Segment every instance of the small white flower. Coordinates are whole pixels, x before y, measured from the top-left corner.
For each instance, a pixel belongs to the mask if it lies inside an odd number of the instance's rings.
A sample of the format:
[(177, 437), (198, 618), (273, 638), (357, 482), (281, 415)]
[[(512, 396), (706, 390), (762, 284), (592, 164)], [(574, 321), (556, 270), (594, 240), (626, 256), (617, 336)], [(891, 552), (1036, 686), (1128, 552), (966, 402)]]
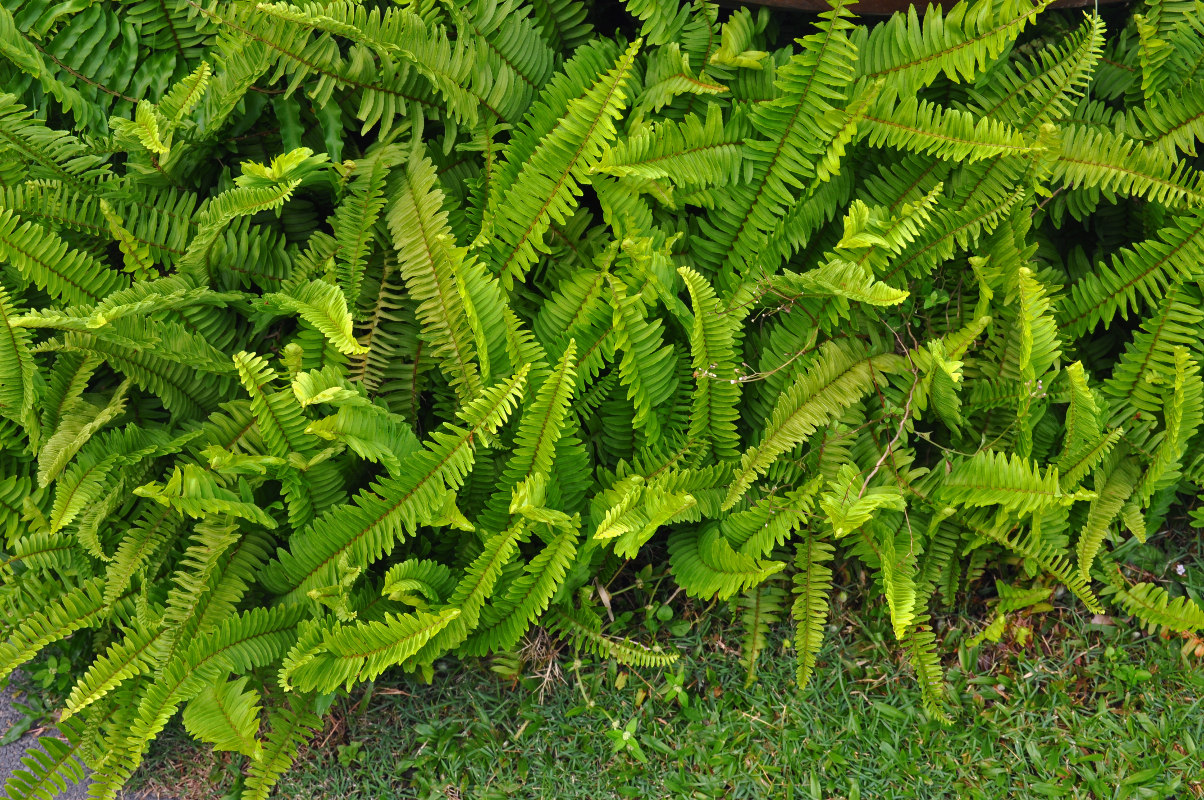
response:
[(1181, 576), (1186, 576), (1186, 569), (1183, 564), (1177, 564), (1175, 568), (1176, 573)]

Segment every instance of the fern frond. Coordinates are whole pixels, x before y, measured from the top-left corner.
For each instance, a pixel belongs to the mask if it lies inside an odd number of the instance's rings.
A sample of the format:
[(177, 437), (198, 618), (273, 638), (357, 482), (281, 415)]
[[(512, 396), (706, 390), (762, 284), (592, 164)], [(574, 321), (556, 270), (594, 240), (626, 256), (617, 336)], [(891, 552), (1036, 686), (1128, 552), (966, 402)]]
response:
[(1204, 179), (1199, 172), (1173, 160), (1157, 150), (1118, 133), (1107, 132), (1080, 125), (1071, 125), (1062, 129), (1061, 150), (1051, 169), (1051, 179), (1071, 187), (1090, 186), (1095, 191), (1141, 197), (1173, 207), (1198, 207), (1204, 205)]
[(1135, 493), (1143, 508), (1148, 506), (1153, 496), (1162, 489), (1174, 486), (1179, 482), (1181, 464), (1189, 442), (1198, 432), (1204, 419), (1204, 382), (1201, 378), (1199, 362), (1191, 358), (1186, 347), (1179, 346), (1174, 349), (1174, 375), (1169, 394), (1165, 395), (1163, 435), (1154, 451), (1150, 466)]
[(1059, 327), (1067, 338), (1076, 338), (1092, 330), (1101, 323), (1110, 324), (1117, 314), (1126, 321), (1131, 313), (1140, 310), (1142, 301), (1149, 306), (1156, 306), (1172, 284), (1193, 273), (1204, 256), (1204, 212), (1192, 212), (1172, 219), (1172, 224), (1161, 229), (1153, 236), (1113, 255), (1110, 266), (1099, 264), (1073, 286), (1058, 310)]
[(1091, 503), (1086, 520), (1076, 543), (1076, 552), (1079, 575), (1085, 581), (1090, 580), (1090, 569), (1100, 548), (1112, 525), (1137, 487), (1140, 475), (1138, 468), (1131, 461), (1126, 459), (1117, 464), (1108, 474), (1099, 491), (1099, 496)]
[(894, 91), (881, 92), (862, 114), (860, 130), (870, 143), (876, 146), (889, 145), (900, 149), (953, 161), (970, 162), (1002, 155), (1019, 156), (1032, 152), (1034, 147), (1026, 142), (1022, 135), (1005, 124), (958, 110), (945, 109), (911, 95), (901, 95)]
[(30, 337), (27, 330), (13, 324), (16, 311), (10, 295), (4, 287), (0, 285), (0, 415), (22, 426), (27, 432), (34, 447), (38, 445), (39, 431), (34, 409), (35, 393), (34, 375), (36, 368), (30, 348)]
[(684, 529), (669, 535), (669, 564), (676, 581), (687, 595), (704, 599), (715, 597), (722, 600), (749, 589), (784, 568), (784, 563), (757, 559), (735, 551), (723, 536), (718, 526), (713, 524), (696, 530)]
[(780, 397), (773, 410), (770, 421), (758, 445), (745, 451), (730, 490), (723, 504), (723, 509), (730, 509), (782, 454), (815, 432), (819, 427), (832, 419), (843, 409), (856, 402), (871, 387), (874, 373), (893, 371), (898, 368), (898, 357), (893, 355), (871, 355), (859, 346), (829, 342), (822, 345), (814, 365)]
[(1115, 564), (1108, 564), (1103, 571), (1108, 582), (1105, 591), (1110, 593), (1112, 601), (1125, 611), (1141, 620), (1149, 630), (1154, 631), (1158, 629), (1181, 632), (1199, 631), (1204, 628), (1204, 610), (1189, 597), (1183, 596), (1172, 598), (1163, 587), (1147, 582), (1130, 585), (1124, 578)]
[(67, 699), (62, 716), (64, 720), (88, 707), (128, 680), (142, 674), (156, 657), (156, 650), (162, 638), (162, 632), (151, 632), (143, 629), (136, 628), (125, 631), (124, 636), (109, 647), (104, 654), (96, 659), (74, 685)]
[(491, 530), (500, 530), (506, 527), (511, 492), (522, 483), (537, 476), (545, 481), (552, 478), (556, 444), (563, 435), (575, 387), (575, 368), (576, 345), (574, 340), (570, 340), (557, 365), (536, 390), (533, 401), (525, 410), (520, 420), (510, 456), (494, 489), (482, 518), (483, 523)]
[(367, 350), (354, 339), (352, 328), (352, 320), (344, 293), (336, 286), (321, 280), (313, 280), (288, 292), (274, 293), (265, 296), (265, 301), (296, 314), (319, 330), (340, 352), (349, 355), (362, 355)]
[(767, 639), (770, 629), (779, 621), (782, 610), (782, 601), (787, 595), (783, 589), (771, 583), (765, 583), (752, 588), (737, 599), (737, 606), (742, 609), (741, 618), (742, 630), (741, 659), (746, 671), (745, 687), (751, 686), (755, 682), (757, 674), (757, 663), (767, 643)]
[(983, 72), (1049, 4), (1050, 0), (1035, 2), (1028, 0), (979, 0), (974, 4), (959, 4), (944, 14), (936, 7), (924, 13), (922, 21), (916, 7), (909, 7), (907, 14), (897, 14), (885, 23), (874, 27), (859, 45), (858, 76), (867, 80), (885, 79), (904, 96), (912, 95), (942, 74), (952, 81), (970, 81)]
[(551, 630), (571, 642), (576, 647), (606, 658), (612, 658), (621, 664), (637, 667), (665, 667), (678, 660), (678, 653), (666, 653), (659, 644), (649, 647), (634, 641), (607, 636), (601, 632), (601, 619), (592, 610), (560, 606), (550, 611), (548, 620)]
[(0, 261), (10, 262), (25, 279), (54, 298), (61, 298), (69, 304), (97, 303), (109, 294), (128, 285), (125, 277), (107, 268), (104, 264), (86, 252), (74, 249), (56, 234), (31, 221), (24, 221), (9, 209), (0, 209)]
[(421, 612), (399, 616), (388, 614), (383, 621), (336, 626), (324, 631), (320, 643), (307, 653), (288, 655), (289, 667), (281, 676), (283, 685), (305, 691), (330, 692), (342, 685), (349, 687), (358, 682), (372, 680), (387, 668), (401, 663), (418, 652), (426, 642), (461, 614), (458, 608), (448, 608), (434, 615)]
[(994, 505), (1022, 514), (1073, 501), (1074, 495), (1065, 495), (1060, 488), (1057, 468), (1050, 468), (1043, 474), (1032, 462), (1015, 455), (985, 449), (971, 457), (958, 459), (942, 483), (938, 494), (943, 501), (971, 507)]
[(352, 503), (334, 508), (291, 537), (288, 552), (282, 551), (262, 576), (265, 583), (297, 603), (309, 589), (329, 583), (338, 559), (346, 553), (352, 564), (367, 565), (389, 550), (401, 535), (413, 531), (420, 521), (429, 520), (445, 488), (458, 488), (473, 462), (473, 448), (477, 439), (493, 434), (509, 415), (524, 387), (527, 371), (525, 367), (514, 376), (490, 388), (459, 413), (465, 428), (449, 423), (434, 434), (424, 449), (405, 462), (397, 478), (384, 478), (359, 494)]
[(671, 345), (663, 344), (663, 326), (660, 319), (649, 319), (642, 297), (638, 294), (628, 294), (628, 288), (617, 277), (609, 277), (615, 336), (615, 348), (624, 352), (619, 364), (620, 383), (628, 387), (628, 397), (636, 408), (632, 425), (643, 429), (649, 440), (659, 437), (661, 427), (657, 407), (670, 397), (676, 385), (676, 352)]
[(56, 598), (28, 616), (16, 630), (0, 646), (0, 678), (8, 676), (15, 669), (30, 659), (45, 646), (68, 636), (75, 631), (92, 623), (106, 611), (106, 604), (103, 597), (104, 581), (100, 578), (92, 578), (77, 586), (68, 589)]
[[(569, 214), (571, 201), (601, 157), (603, 144), (615, 137), (615, 121), (626, 103), (624, 89), (641, 42), (637, 40), (620, 56), (611, 69), (580, 94), (560, 105), (571, 90), (553, 83), (545, 91), (505, 153), (507, 161), (500, 178), (508, 188), (491, 207), (491, 246), (488, 259), (507, 292), (522, 279), (544, 245), (541, 238), (551, 223), (563, 223)], [(538, 135), (538, 144), (531, 146), (528, 141)]]
[(560, 532), (524, 569), (524, 574), (511, 583), (505, 594), (483, 609), (479, 626), (459, 649), (460, 653), (469, 656), (510, 650), (520, 639), (530, 624), (541, 616), (563, 582), (577, 550), (577, 531), (568, 529)]
[(39, 737), (37, 745), (29, 749), (21, 759), (21, 767), (14, 769), (4, 786), (4, 796), (6, 800), (52, 800), (68, 789), (68, 783), (77, 784), (86, 776), (80, 758), (87, 744), (84, 725), (77, 720), (63, 720), (55, 727), (59, 736), (49, 736)]
[(943, 725), (951, 725), (953, 721), (946, 710), (947, 692), (943, 673), (936, 650), (936, 638), (927, 616), (917, 618), (908, 633), (906, 643), (908, 655), (920, 685), (924, 706), (928, 714)]
[(310, 693), (291, 696), (285, 704), (267, 710), (268, 730), (259, 757), (250, 763), (241, 800), (266, 800), (279, 778), (291, 765), (296, 758), (300, 748), (321, 724), (321, 718), (306, 707), (312, 703), (313, 697)]
[(720, 107), (716, 104), (709, 104), (705, 118), (690, 114), (679, 123), (669, 122), (647, 128), (619, 141), (605, 151), (592, 171), (618, 177), (636, 177), (648, 180), (668, 180), (679, 186), (692, 186), (733, 183), (739, 178), (742, 156), (741, 139), (730, 129), (725, 130)]
[(740, 395), (735, 366), (738, 320), (735, 314), (721, 307), (710, 284), (700, 275), (686, 266), (678, 270), (689, 292), (694, 310), (694, 322), (691, 334), (691, 348), (696, 385), (691, 413), (689, 439), (696, 441), (709, 441), (719, 460), (733, 460), (738, 456), (739, 439), (736, 426), (739, 418), (738, 408)]
[(477, 361), (477, 348), (462, 297), (457, 288), (457, 277), (467, 256), (465, 249), (455, 247), (443, 205), (443, 193), (437, 188), (435, 166), (416, 152), (406, 167), (401, 188), (388, 214), (388, 222), (398, 254), (400, 272), (410, 293), (419, 302), (415, 313), (422, 324), (423, 336), (444, 373), (463, 401), (474, 399), (483, 388)]
[(256, 737), (259, 729), (260, 695), (256, 690), (245, 688), (249, 678), (243, 677), (236, 680), (224, 681), (203, 688), (197, 696), (191, 699), (185, 707), (182, 718), (186, 730), (197, 739), (212, 744), (215, 750), (235, 751), (254, 758), (258, 756), (261, 747)]
[[(853, 27), (844, 0), (833, 0), (831, 10), (823, 12), (817, 32), (801, 40), (802, 51), (777, 70), (775, 84), (779, 96), (770, 102), (758, 105), (749, 119), (759, 136), (745, 143), (745, 158), (752, 166), (750, 181), (731, 187), (713, 222), (705, 225), (706, 240), (696, 245), (709, 266), (722, 267), (721, 274), (744, 277), (760, 260), (761, 250), (784, 212), (795, 204), (795, 197), (815, 175), (816, 166), (827, 144), (839, 131), (842, 120), (838, 110), (847, 98), (858, 50), (849, 37)], [(771, 273), (776, 264), (765, 265)]]
[(796, 547), (794, 563), (797, 571), (793, 578), (795, 599), (792, 608), (792, 615), (796, 623), (794, 639), (797, 661), (796, 681), (800, 690), (808, 685), (815, 668), (817, 655), (822, 645), (828, 615), (832, 582), (832, 571), (826, 564), (834, 556), (834, 548), (821, 534), (808, 531)]

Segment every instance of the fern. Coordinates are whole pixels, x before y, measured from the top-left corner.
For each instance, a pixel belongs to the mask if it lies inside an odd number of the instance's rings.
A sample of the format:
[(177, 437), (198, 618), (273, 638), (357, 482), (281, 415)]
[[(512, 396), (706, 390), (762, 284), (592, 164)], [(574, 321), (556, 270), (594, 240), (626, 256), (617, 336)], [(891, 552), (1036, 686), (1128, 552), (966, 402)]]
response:
[[(473, 0), (416, 4), (102, 1), (0, 7), (0, 470), (0, 559), (6, 607), (0, 626), (0, 675), (70, 637), (75, 663), (59, 739), (10, 780), (8, 795), (46, 797), (88, 764), (100, 798), (114, 797), (175, 713), (193, 737), (243, 758), (245, 798), (266, 798), (335, 699), (368, 682), (410, 672), (434, 681), (436, 660), (511, 653), (540, 628), (573, 649), (655, 670), (677, 658), (663, 640), (604, 626), (602, 587), (629, 580), (624, 562), (657, 565), (684, 596), (726, 602), (744, 624), (743, 666), (750, 681), (770, 647), (790, 585), (799, 686), (816, 672), (837, 574), (863, 582), (918, 676), (925, 712), (943, 722), (951, 714), (932, 602), (953, 608), (989, 574), (1003, 585), (1061, 585), (1090, 613), (1112, 608), (1161, 629), (1197, 631), (1199, 608), (1172, 586), (1128, 585), (1121, 563), (1204, 485), (1200, 259), (1204, 188), (1198, 167), (1204, 29), (1192, 2), (1148, 2), (1130, 21), (1055, 17), (1044, 0), (974, 0), (868, 23), (836, 0), (796, 42), (770, 11), (721, 13), (714, 4), (635, 0), (614, 8), (620, 34), (595, 32), (596, 10), (578, 0)], [(1011, 608), (1041, 595), (1001, 589), (993, 629)]]

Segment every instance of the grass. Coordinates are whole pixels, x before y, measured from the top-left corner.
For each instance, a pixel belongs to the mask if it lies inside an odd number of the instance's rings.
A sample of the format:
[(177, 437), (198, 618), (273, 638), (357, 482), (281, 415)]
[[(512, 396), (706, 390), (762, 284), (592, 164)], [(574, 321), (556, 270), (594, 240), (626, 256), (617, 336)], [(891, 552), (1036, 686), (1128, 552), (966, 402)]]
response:
[[(576, 661), (570, 652), (544, 652), (521, 666), (504, 659), (437, 671), (433, 685), (383, 684), (339, 702), (329, 723), (276, 791), (290, 800), (403, 798), (825, 798), (1204, 798), (1204, 667), (1200, 658), (1180, 649), (1181, 642), (1143, 634), (1110, 617), (1085, 618), (1081, 608), (1059, 609), (1019, 621), (1034, 631), (1022, 647), (1014, 629), (1002, 643), (969, 647), (948, 634), (944, 649), (956, 725), (947, 729), (925, 717), (913, 676), (890, 641), (890, 625), (880, 610), (838, 609), (813, 682), (801, 693), (794, 687), (794, 658), (782, 629), (762, 655), (758, 681), (745, 689), (738, 630), (726, 615), (677, 600), (671, 623), (683, 660), (668, 670), (632, 670), (596, 660)], [(190, 800), (215, 797), (215, 784), (234, 789), (239, 762), (195, 747), (177, 726), (158, 741), (134, 786)], [(639, 617), (644, 598), (629, 596)], [(503, 672), (521, 671), (516, 680), (488, 670)]]

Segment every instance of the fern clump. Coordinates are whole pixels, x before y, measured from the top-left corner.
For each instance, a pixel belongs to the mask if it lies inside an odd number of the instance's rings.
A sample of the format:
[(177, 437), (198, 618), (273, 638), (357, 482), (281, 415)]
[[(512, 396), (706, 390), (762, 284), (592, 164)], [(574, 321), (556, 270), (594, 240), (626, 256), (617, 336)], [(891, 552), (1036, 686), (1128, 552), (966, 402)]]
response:
[(97, 797), (113, 797), (177, 711), (191, 735), (246, 758), (245, 798), (265, 798), (338, 693), (395, 668), (431, 679), (436, 658), (511, 652), (534, 625), (582, 649), (641, 666), (668, 664), (676, 654), (606, 632), (593, 579), (646, 552), (667, 553), (670, 575), (688, 597), (730, 600), (746, 626), (745, 663), (751, 681), (770, 626), (792, 615), (800, 686), (817, 670), (837, 558), (865, 565), (934, 718), (949, 719), (932, 614), (993, 565), (1062, 584), (1090, 612), (1109, 605), (1158, 629), (1199, 630), (1204, 614), (1191, 598), (1126, 576), (1115, 546), (1153, 532), (1203, 488), (1204, 186), (1196, 145), (1204, 133), (1204, 5), (1149, 0), (1130, 20), (1048, 9), (1048, 0), (978, 0), (866, 26), (840, 0), (807, 21), (699, 3), (629, 2), (612, 32), (586, 0), (437, 3), (312, 2), (0, 3), (0, 536), (3, 676), (66, 637), (88, 637), (95, 659), (79, 666), (57, 739), (8, 782), (9, 797), (35, 796), (78, 776), (77, 756), (95, 771)]

